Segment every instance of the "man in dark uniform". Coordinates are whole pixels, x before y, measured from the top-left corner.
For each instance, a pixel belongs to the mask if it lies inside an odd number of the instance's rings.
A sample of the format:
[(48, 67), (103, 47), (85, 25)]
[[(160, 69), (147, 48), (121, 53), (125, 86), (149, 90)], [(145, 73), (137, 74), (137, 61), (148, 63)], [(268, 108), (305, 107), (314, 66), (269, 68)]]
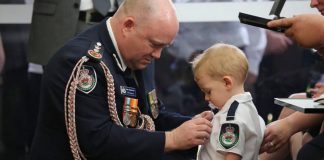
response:
[(28, 70), (28, 81), (26, 80), (28, 88), (28, 105), (24, 107), (28, 108), (25, 114), (27, 123), (26, 128), (27, 141), (26, 146), (28, 152), (29, 152), (34, 134), (36, 124), (39, 105), (40, 91), (40, 83), (42, 76), (43, 69), (47, 64), (49, 60), (68, 40), (85, 30), (90, 28), (94, 24), (104, 19), (105, 16), (110, 17), (116, 10), (120, 4), (121, 0), (46, 0), (34, 0), (32, 20), (29, 39), (27, 48), (28, 54), (27, 58), (29, 63)]
[(58, 51), (50, 61), (47, 66), (43, 76), (41, 94), (41, 103), (36, 132), (32, 148), (31, 159), (36, 160), (52, 159), (59, 160), (67, 159), (144, 160), (160, 160), (165, 152), (188, 149), (203, 143), (209, 138), (211, 130), (211, 123), (212, 113), (208, 111), (201, 113), (192, 119), (178, 114), (166, 112), (162, 103), (158, 101), (155, 91), (153, 60), (160, 57), (162, 48), (171, 43), (179, 29), (179, 25), (173, 4), (170, 0), (143, 0), (139, 1), (125, 0), (113, 17), (105, 20), (79, 35), (70, 41)]

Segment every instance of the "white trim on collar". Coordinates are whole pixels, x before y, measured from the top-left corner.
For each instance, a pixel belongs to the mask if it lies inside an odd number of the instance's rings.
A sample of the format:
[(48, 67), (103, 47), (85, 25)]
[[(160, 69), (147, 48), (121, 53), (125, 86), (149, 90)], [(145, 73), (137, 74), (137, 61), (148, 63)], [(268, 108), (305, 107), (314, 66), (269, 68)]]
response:
[(235, 101), (240, 102), (238, 103), (243, 103), (248, 101), (252, 101), (252, 97), (250, 93), (251, 92), (246, 92), (232, 96), (230, 99), (228, 99), (222, 108), (219, 112), (220, 113), (222, 113), (227, 112), (231, 104)]
[(110, 23), (110, 18), (108, 18), (107, 22), (106, 20), (106, 25), (111, 39), (116, 50), (117, 54), (117, 57), (115, 53), (113, 53), (113, 55), (118, 66), (123, 72), (127, 69), (127, 67), (120, 53), (117, 42), (114, 35), (113, 30)]

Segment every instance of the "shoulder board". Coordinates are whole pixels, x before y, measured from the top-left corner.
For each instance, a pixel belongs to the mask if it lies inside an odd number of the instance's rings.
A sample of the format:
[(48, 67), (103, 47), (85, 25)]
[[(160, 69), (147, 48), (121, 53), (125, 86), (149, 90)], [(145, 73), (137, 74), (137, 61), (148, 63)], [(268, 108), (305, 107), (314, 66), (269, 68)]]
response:
[(234, 101), (231, 105), (229, 109), (227, 114), (226, 121), (230, 121), (235, 119), (235, 113), (237, 108), (239, 104), (239, 102), (235, 101)]
[(99, 42), (92, 42), (87, 53), (87, 57), (92, 60), (99, 62), (101, 61), (102, 57), (103, 50), (102, 49), (102, 44)]

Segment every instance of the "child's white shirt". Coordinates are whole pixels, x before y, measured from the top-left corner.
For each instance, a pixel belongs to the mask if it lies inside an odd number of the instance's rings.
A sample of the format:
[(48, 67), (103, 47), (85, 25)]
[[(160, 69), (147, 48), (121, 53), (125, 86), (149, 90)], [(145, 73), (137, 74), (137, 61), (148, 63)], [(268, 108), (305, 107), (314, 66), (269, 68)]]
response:
[[(197, 156), (197, 160), (219, 160), (224, 159), (224, 153), (231, 152), (240, 155), (242, 158), (242, 160), (258, 160), (259, 151), (263, 138), (265, 128), (265, 124), (263, 120), (259, 115), (252, 101), (252, 97), (249, 92), (245, 92), (245, 93), (233, 96), (227, 101), (222, 109), (218, 113), (214, 115), (212, 122), (213, 126), (211, 135), (208, 143), (199, 147)], [(228, 112), (231, 107), (235, 102), (237, 106), (233, 120), (227, 120)]]

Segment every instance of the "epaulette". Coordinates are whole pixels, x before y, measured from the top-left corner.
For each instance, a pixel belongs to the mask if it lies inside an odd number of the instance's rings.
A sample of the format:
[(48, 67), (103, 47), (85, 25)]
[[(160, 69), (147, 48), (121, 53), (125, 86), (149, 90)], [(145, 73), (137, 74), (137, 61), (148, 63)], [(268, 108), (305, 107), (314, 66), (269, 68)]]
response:
[(95, 42), (91, 43), (91, 44), (87, 53), (87, 57), (90, 59), (95, 61), (96, 62), (100, 62), (102, 58), (103, 52), (102, 47), (101, 49), (102, 44), (99, 42)]
[(237, 101), (234, 101), (230, 106), (230, 107), (227, 114), (226, 121), (230, 121), (235, 119), (235, 113), (239, 104)]

